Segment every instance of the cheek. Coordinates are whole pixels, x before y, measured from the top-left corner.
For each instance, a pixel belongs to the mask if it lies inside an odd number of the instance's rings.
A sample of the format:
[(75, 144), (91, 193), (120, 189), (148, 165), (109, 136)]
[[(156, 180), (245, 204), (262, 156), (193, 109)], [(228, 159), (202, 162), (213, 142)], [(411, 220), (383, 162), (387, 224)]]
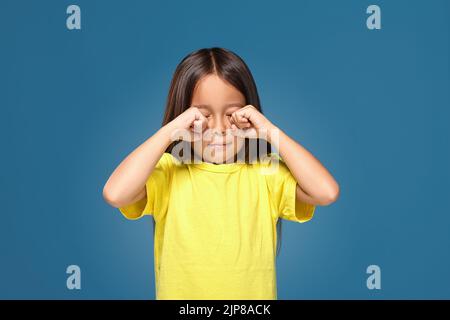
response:
[(236, 152), (240, 152), (238, 151), (241, 150), (245, 143), (245, 139), (243, 138), (238, 137), (234, 137), (234, 144)]
[(203, 140), (200, 142), (198, 141), (194, 143), (191, 143), (192, 148), (196, 153), (200, 154), (207, 148), (209, 141), (205, 140)]
[(192, 142), (191, 143), (191, 147), (192, 149), (195, 153), (200, 155), (202, 153), (202, 149), (204, 149), (204, 143), (194, 142), (196, 143)]

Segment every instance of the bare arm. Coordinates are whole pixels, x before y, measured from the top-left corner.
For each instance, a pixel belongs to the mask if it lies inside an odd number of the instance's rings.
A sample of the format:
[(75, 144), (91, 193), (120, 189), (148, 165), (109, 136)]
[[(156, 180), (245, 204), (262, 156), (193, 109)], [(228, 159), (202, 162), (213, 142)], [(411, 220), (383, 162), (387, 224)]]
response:
[(185, 130), (192, 134), (191, 138), (184, 135), (183, 139), (190, 139), (194, 137), (194, 129), (203, 130), (207, 123), (206, 119), (197, 108), (191, 107), (176, 118), (158, 130), (153, 136), (149, 138), (125, 158), (110, 176), (103, 189), (103, 196), (106, 202), (115, 207), (119, 208), (136, 202), (146, 196), (146, 190), (145, 186), (148, 178), (165, 151), (172, 141), (172, 135)]
[(279, 141), (278, 149), (281, 156), (298, 183), (297, 185), (296, 196), (300, 201), (314, 205), (328, 205), (336, 201), (339, 195), (339, 185), (328, 171), (311, 153), (298, 143), (291, 138), (278, 128), (275, 127), (271, 130), (278, 130)]
[(115, 207), (121, 207), (135, 202), (146, 196), (146, 192), (145, 185), (148, 178), (164, 152), (170, 144), (170, 134), (168, 125), (160, 129), (126, 157), (114, 171), (109, 178), (103, 189), (103, 196), (106, 202)]
[(297, 200), (314, 205), (328, 205), (336, 201), (339, 195), (339, 185), (328, 171), (311, 153), (298, 143), (292, 139), (272, 123), (252, 105), (248, 105), (232, 114), (232, 129), (239, 128), (246, 131), (238, 134), (251, 137), (259, 132), (266, 132), (268, 140), (279, 152), (282, 158), (297, 182), (296, 195)]

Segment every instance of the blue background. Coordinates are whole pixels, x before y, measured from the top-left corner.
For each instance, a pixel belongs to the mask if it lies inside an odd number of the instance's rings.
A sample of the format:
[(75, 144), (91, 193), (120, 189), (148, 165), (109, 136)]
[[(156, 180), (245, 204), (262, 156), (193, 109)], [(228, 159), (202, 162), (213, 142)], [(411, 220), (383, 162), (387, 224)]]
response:
[[(109, 175), (124, 157), (159, 128), (170, 80), (177, 63), (189, 52), (203, 47), (220, 46), (233, 50), (245, 60), (253, 72), (267, 117), (308, 149), (330, 170), (342, 187), (339, 201), (329, 207), (317, 207), (314, 219), (304, 225), (284, 221), (281, 253), (278, 259), (278, 299), (347, 299), (450, 298), (449, 122), (450, 116), (450, 40), (450, 1), (277, 1), (1, 1), (0, 5), (0, 131), (1, 147), (0, 298), (123, 299), (127, 298), (154, 299), (152, 222), (150, 216), (132, 223), (103, 201), (101, 191)], [(369, 31), (366, 26), (366, 8), (375, 2), (382, 9), (382, 30)], [(82, 290), (66, 289), (66, 267), (71, 264), (80, 265), (82, 273)], [(366, 267), (372, 264), (381, 266), (382, 290), (368, 290), (366, 286)], [(82, 30), (66, 29), (66, 7), (74, 3), (81, 7)]]

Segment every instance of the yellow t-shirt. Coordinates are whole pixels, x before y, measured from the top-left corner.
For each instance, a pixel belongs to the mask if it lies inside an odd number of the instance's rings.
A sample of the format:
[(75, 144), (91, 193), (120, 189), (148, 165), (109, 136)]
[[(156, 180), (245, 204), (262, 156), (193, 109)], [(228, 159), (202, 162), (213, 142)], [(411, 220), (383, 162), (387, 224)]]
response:
[(265, 164), (261, 163), (247, 164), (243, 163), (215, 164), (205, 162), (184, 164), (168, 153), (164, 153), (149, 177), (146, 186), (147, 196), (131, 205), (119, 209), (127, 219), (137, 219), (145, 215), (153, 215), (156, 223), (155, 236), (155, 265), (156, 299), (224, 299), (231, 300), (254, 299), (277, 299), (276, 280), (276, 224), (279, 217), (296, 222), (305, 222), (313, 217), (315, 206), (296, 201), (296, 181), (285, 164), (281, 161)]

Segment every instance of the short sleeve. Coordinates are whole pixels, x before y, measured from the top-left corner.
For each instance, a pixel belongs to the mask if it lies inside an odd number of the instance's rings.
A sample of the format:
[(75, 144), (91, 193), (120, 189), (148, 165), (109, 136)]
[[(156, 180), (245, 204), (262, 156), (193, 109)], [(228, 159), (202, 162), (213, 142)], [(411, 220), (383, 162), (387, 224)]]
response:
[(266, 173), (266, 179), (270, 198), (275, 208), (277, 217), (296, 222), (303, 223), (312, 219), (315, 211), (315, 206), (296, 200), (296, 192), (297, 182), (287, 166), (278, 155), (272, 154), (271, 153), (272, 159), (276, 159), (279, 161), (272, 162), (273, 169)]
[(138, 201), (127, 206), (121, 207), (119, 209), (120, 211), (127, 219), (134, 220), (138, 219), (145, 215), (153, 215), (156, 221), (167, 209), (172, 175), (173, 175), (174, 159), (172, 155), (168, 153), (164, 153), (148, 178), (146, 184), (146, 193), (147, 195)]

